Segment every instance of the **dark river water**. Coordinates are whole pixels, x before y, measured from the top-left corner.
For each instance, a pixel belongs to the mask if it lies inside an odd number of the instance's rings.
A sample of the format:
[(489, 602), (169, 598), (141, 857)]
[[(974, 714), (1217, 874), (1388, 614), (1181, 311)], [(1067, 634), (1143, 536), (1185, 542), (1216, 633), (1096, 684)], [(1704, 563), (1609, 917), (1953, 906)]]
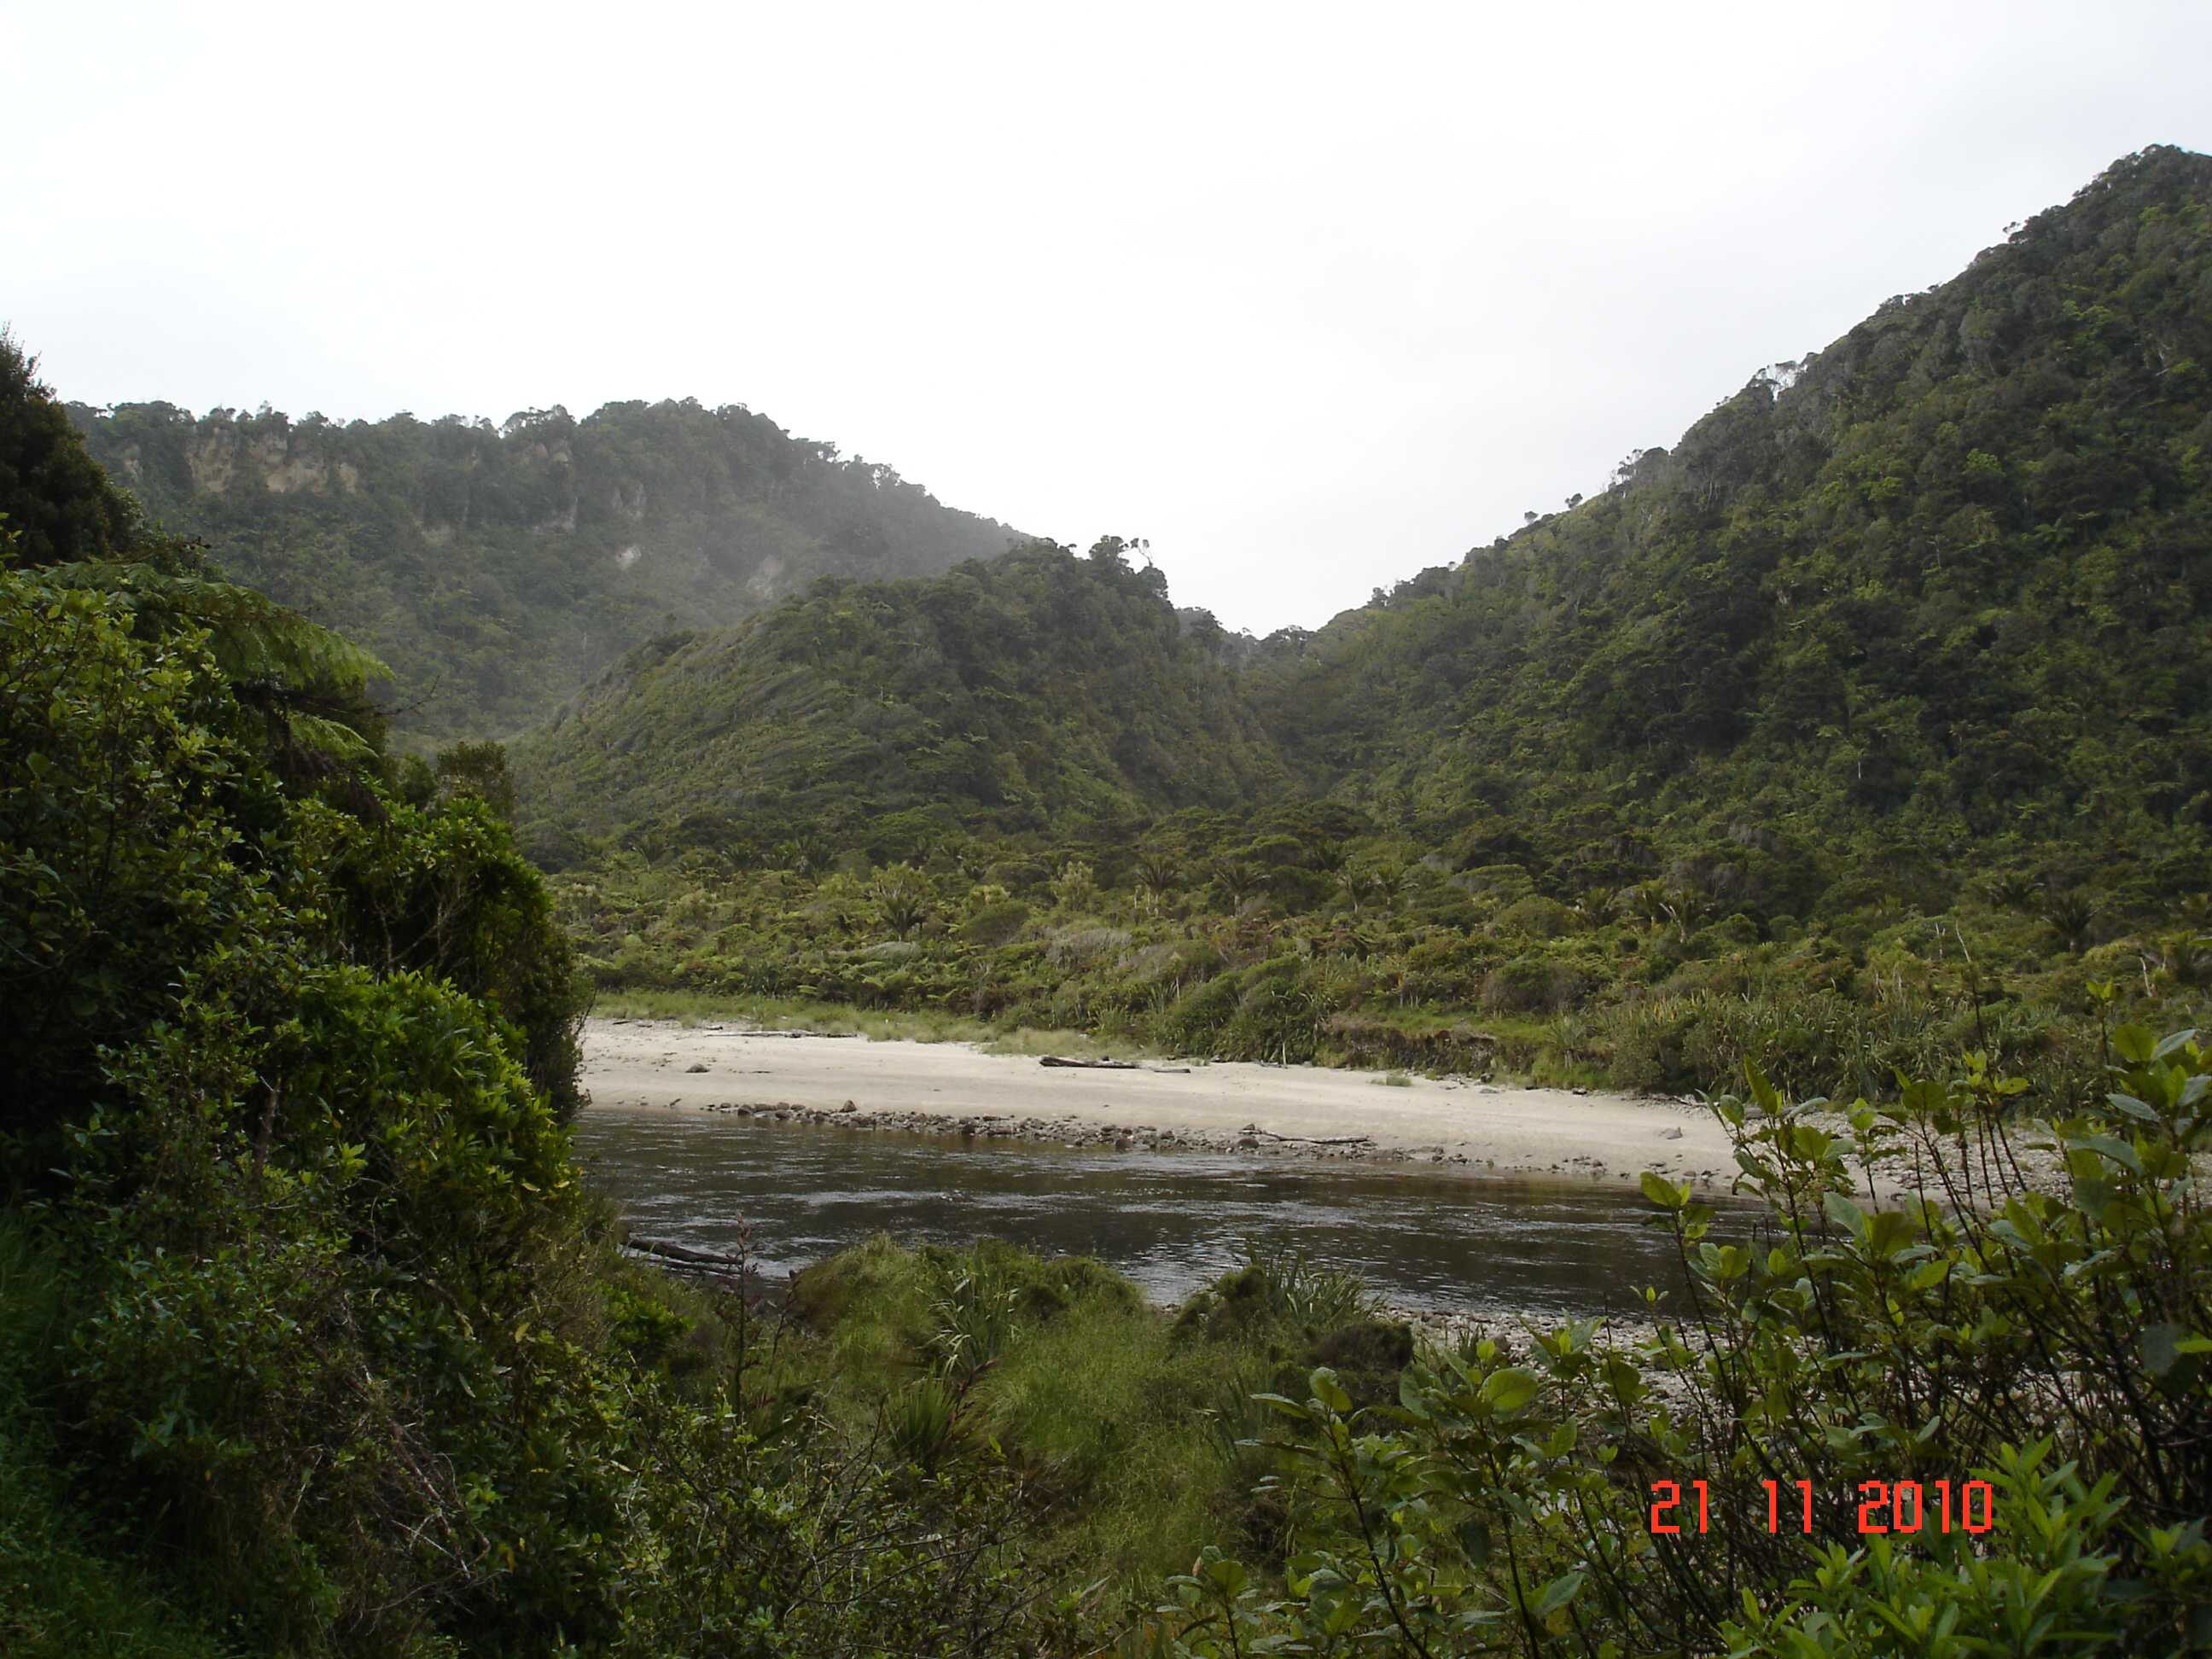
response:
[[(996, 1236), (1041, 1253), (1093, 1255), (1127, 1274), (1159, 1301), (1174, 1301), (1237, 1263), (1245, 1238), (1302, 1248), (1318, 1258), (1354, 1268), (1395, 1305), (1563, 1315), (1634, 1310), (1643, 1285), (1656, 1285), (1679, 1307), (1685, 1283), (1669, 1236), (1644, 1224), (1651, 1207), (1614, 1183), (1539, 1183), (1202, 1152), (1111, 1152), (753, 1122), (726, 1115), (586, 1111), (577, 1127), (578, 1146), (594, 1183), (619, 1201), (639, 1237), (728, 1252), (749, 1224), (753, 1259), (771, 1274), (808, 1264), (880, 1231), (905, 1241), (957, 1243)], [(1737, 1236), (1747, 1230), (1748, 1212), (1731, 1212)]]

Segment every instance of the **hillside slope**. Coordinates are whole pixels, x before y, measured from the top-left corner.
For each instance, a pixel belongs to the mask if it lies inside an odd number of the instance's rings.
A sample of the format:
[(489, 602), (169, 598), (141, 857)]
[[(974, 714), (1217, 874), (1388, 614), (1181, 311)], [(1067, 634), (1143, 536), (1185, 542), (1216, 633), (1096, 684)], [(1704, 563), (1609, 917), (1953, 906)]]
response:
[(2212, 769), (2212, 159), (2164, 149), (2129, 158), (1936, 290), (1894, 300), (1824, 352), (1759, 375), (1667, 449), (1632, 456), (1605, 492), (1308, 634), (1193, 653), (1147, 574), (1047, 555), (928, 585), (836, 592), (781, 608), (743, 631), (649, 647), (526, 751), (544, 817), (596, 836), (701, 816), (720, 837), (781, 836), (799, 818), (833, 838), (865, 818), (926, 805), (942, 826), (1060, 830), (1193, 805), (1262, 811), (1317, 793), (1452, 871), (1486, 870), (1599, 908), (1659, 883), (1680, 911), (1766, 918), (1895, 901), (1940, 913), (1958, 876), (2002, 861), (2052, 888), (2203, 888)]
[(1326, 786), (1452, 845), (1460, 865), (1516, 863), (1570, 895), (1668, 873), (1726, 908), (1796, 909), (1811, 900), (1819, 872), (1881, 865), (1881, 880), (1908, 898), (1940, 899), (1947, 871), (2029, 848), (2081, 867), (2188, 854), (2173, 878), (2201, 883), (2203, 832), (2212, 806), (2212, 158), (2162, 149), (2129, 158), (1936, 290), (1895, 299), (1822, 353), (1758, 377), (1666, 449), (1632, 456), (1604, 493), (1309, 635), (1272, 639), (1250, 684), (1272, 732)]
[(935, 574), (966, 559), (994, 556), (1019, 538), (1003, 525), (946, 507), (892, 471), (790, 435), (763, 415), (684, 402), (611, 404), (580, 422), (561, 409), (518, 413), (499, 427), (453, 416), (428, 423), (403, 414), (374, 424), (216, 410), (201, 416), (160, 402), (70, 410), (93, 455), (165, 526), (210, 542), (221, 569), (368, 645), (398, 670), (401, 726), (437, 736), (502, 734), (538, 720), (629, 646), (672, 628), (731, 623), (825, 574), (868, 579)]
[(1083, 559), (1048, 542), (927, 580), (867, 584), (833, 580), (730, 630), (672, 635), (636, 650), (514, 751), (546, 851), (567, 831), (597, 836), (649, 824), (664, 845), (762, 845), (800, 835), (909, 848), (953, 829), (1016, 831), (1136, 817), (1194, 805), (1237, 806), (1283, 792), (1289, 781), (1226, 663), (1220, 631), (1177, 615), (1156, 570), (1131, 568), (1111, 538)]

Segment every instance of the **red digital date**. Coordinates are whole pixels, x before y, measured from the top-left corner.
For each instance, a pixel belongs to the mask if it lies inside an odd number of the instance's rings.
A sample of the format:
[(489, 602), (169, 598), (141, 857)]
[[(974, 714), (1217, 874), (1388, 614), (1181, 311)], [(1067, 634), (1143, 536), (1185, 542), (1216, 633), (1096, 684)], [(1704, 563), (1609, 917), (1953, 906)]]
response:
[[(1865, 1480), (1858, 1485), (1857, 1530), (1861, 1535), (1963, 1532), (1979, 1536), (1994, 1526), (1994, 1490), (1987, 1481), (1970, 1480), (1955, 1489), (1948, 1480), (1931, 1482)], [(1648, 1530), (1654, 1534), (1680, 1534), (1686, 1529), (1703, 1534), (1710, 1529), (1709, 1483), (1695, 1479), (1687, 1484), (1694, 1495), (1695, 1519), (1684, 1510), (1683, 1483), (1669, 1480), (1652, 1481)], [(1780, 1534), (1792, 1522), (1803, 1535), (1814, 1531), (1814, 1489), (1809, 1480), (1785, 1484), (1770, 1480), (1761, 1482), (1766, 1497), (1766, 1522), (1770, 1534)]]

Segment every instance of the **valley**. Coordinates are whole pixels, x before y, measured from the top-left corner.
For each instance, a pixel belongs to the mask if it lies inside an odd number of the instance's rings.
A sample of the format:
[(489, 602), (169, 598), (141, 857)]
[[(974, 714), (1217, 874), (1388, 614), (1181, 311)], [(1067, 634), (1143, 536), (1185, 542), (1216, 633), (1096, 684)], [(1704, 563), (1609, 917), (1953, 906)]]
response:
[[(1143, 543), (1029, 538), (742, 407), (671, 401), (429, 422), (68, 403), (0, 338), (0, 1648), (40, 1656), (1030, 1656), (1975, 1655), (2212, 1652), (2212, 157), (2161, 145), (2129, 155), (1932, 289), (1900, 296), (1549, 513), (1325, 623), (1255, 639), (1176, 600)], [(1833, 1492), (1984, 1486), (2000, 1524), (1968, 1534), (1759, 1507), (1784, 1479)], [(1700, 1492), (1695, 1537), (1656, 1524), (1664, 1485)]]

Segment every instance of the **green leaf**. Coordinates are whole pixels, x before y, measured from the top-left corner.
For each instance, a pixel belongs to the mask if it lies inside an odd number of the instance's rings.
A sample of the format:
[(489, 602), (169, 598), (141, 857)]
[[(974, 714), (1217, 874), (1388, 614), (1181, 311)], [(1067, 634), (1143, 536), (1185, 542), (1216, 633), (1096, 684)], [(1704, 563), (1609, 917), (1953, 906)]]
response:
[(1534, 1611), (1536, 1617), (1543, 1618), (1568, 1606), (1579, 1593), (1585, 1581), (1585, 1572), (1574, 1571), (1561, 1575), (1549, 1582), (1540, 1595)]
[(2094, 1221), (2101, 1222), (2118, 1196), (2118, 1187), (2111, 1181), (2086, 1177), (2077, 1177), (2073, 1183), (2075, 1203)]
[(2164, 1379), (2183, 1357), (2182, 1344), (2189, 1339), (2189, 1334), (2184, 1327), (2170, 1322), (2161, 1322), (2148, 1326), (2142, 1332), (2139, 1340), (2146, 1368), (2154, 1378)]
[(1690, 1190), (1686, 1184), (1680, 1186), (1655, 1172), (1647, 1170), (1640, 1176), (1639, 1183), (1644, 1197), (1660, 1208), (1669, 1212), (1680, 1210), (1687, 1202)]
[(1425, 1421), (1431, 1418), (1431, 1413), (1426, 1402), (1426, 1391), (1413, 1369), (1409, 1368), (1400, 1372), (1398, 1391), (1401, 1408), (1409, 1416), (1418, 1420)]
[(1502, 1413), (1521, 1411), (1534, 1399), (1540, 1388), (1540, 1380), (1532, 1372), (1522, 1368), (1510, 1368), (1492, 1373), (1485, 1381), (1478, 1396)]
[(1830, 1192), (1823, 1197), (1823, 1209), (1830, 1220), (1856, 1237), (1864, 1237), (1868, 1230), (1867, 1215), (1852, 1200), (1840, 1193)]
[(2129, 1024), (2114, 1030), (2112, 1037), (2112, 1048), (2124, 1060), (2136, 1066), (2148, 1063), (2156, 1053), (2158, 1043), (2155, 1035), (2147, 1028)]
[(1871, 1250), (1881, 1255), (1893, 1255), (1911, 1243), (1917, 1234), (1911, 1218), (1901, 1211), (1882, 1210), (1869, 1217), (1864, 1241)]
[(2069, 1145), (2092, 1149), (2140, 1176), (2144, 1170), (2140, 1157), (2132, 1146), (2111, 1136), (2099, 1134), (2087, 1136), (2069, 1141)]
[(2194, 1027), (2171, 1033), (2159, 1042), (2150, 1057), (2154, 1060), (2164, 1060), (2194, 1042), (2197, 1034)]
[(1352, 1399), (1338, 1381), (1333, 1370), (1324, 1367), (1316, 1369), (1311, 1375), (1310, 1386), (1314, 1398), (1330, 1411), (1340, 1415), (1350, 1413), (1353, 1406)]
[(2107, 1102), (2117, 1110), (2125, 1115), (2150, 1122), (2157, 1122), (2161, 1121), (2157, 1111), (2142, 1100), (2128, 1094), (2114, 1092), (2106, 1096)]
[(1480, 1568), (1490, 1559), (1492, 1549), (1491, 1534), (1487, 1523), (1471, 1518), (1461, 1522), (1456, 1530), (1458, 1541), (1470, 1564)]

